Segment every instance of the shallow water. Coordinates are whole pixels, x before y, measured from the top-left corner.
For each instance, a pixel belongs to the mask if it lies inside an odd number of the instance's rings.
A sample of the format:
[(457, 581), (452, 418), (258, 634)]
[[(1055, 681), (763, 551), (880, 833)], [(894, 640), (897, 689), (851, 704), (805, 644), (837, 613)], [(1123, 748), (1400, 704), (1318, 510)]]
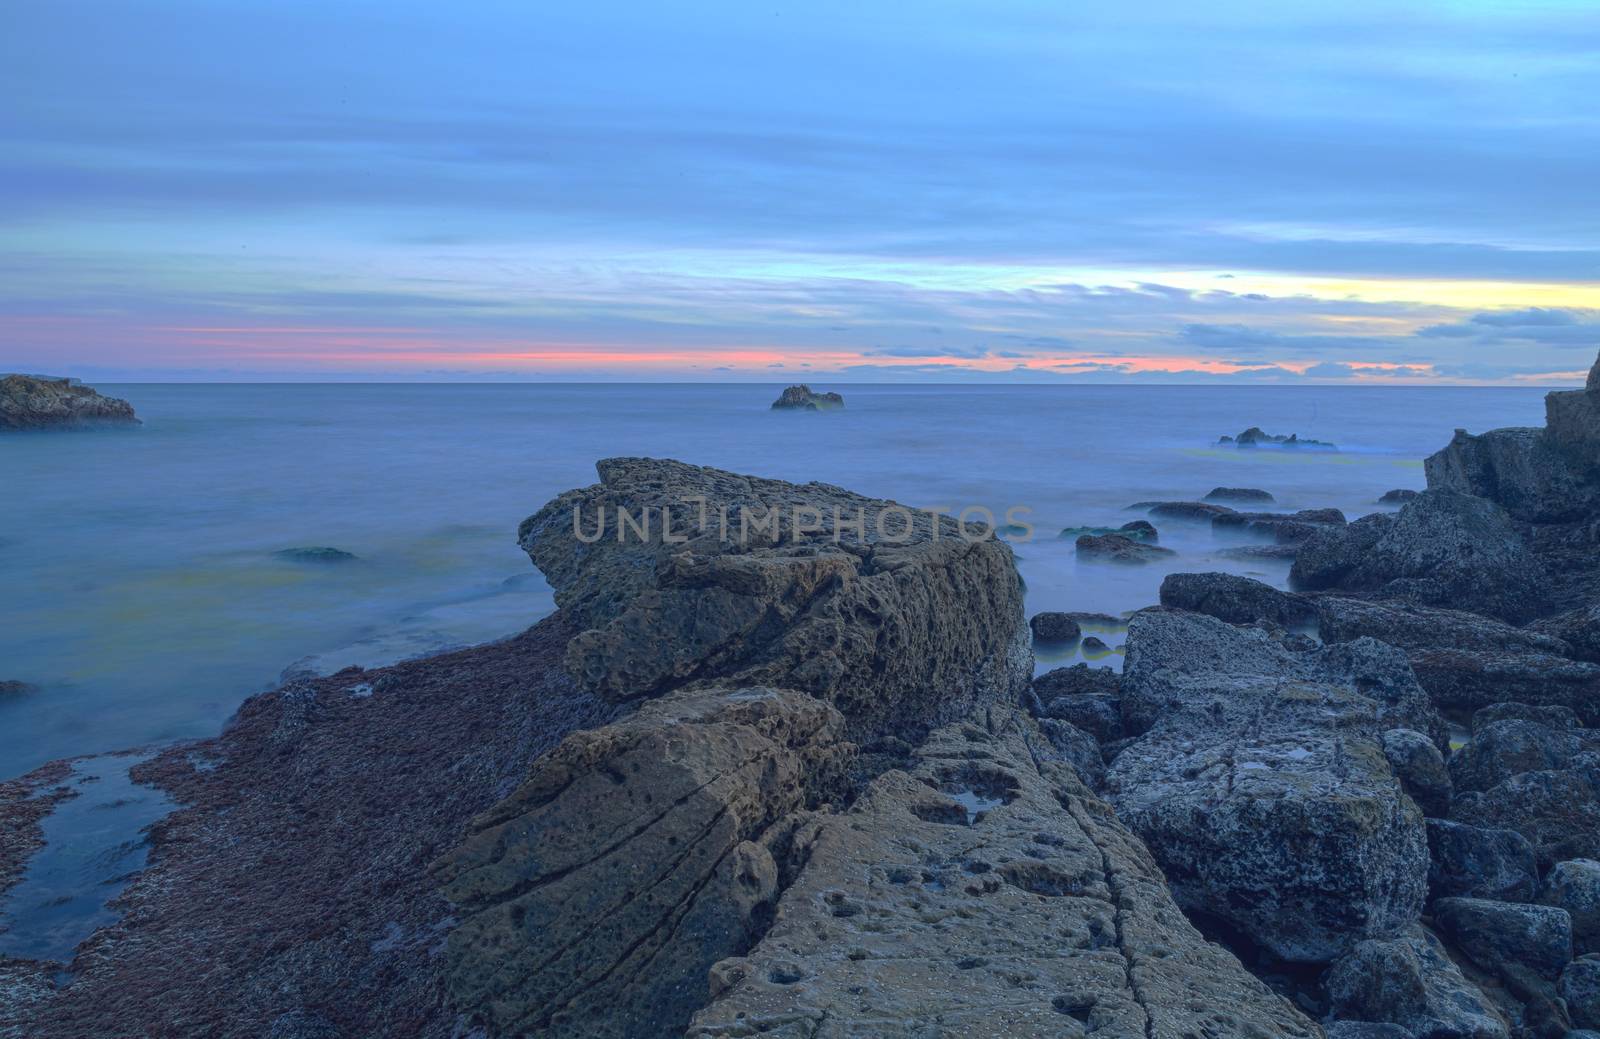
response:
[[(0, 677), (37, 684), (39, 692), (0, 700), (0, 776), (15, 776), (52, 759), (213, 735), (246, 695), (274, 686), (286, 668), (374, 664), (516, 633), (554, 608), (549, 589), (514, 542), (518, 522), (560, 491), (594, 482), (594, 460), (611, 455), (656, 455), (796, 481), (818, 480), (919, 506), (1026, 508), (1035, 537), (1014, 542), (1031, 612), (1053, 609), (1123, 613), (1152, 603), (1167, 571), (1221, 569), (1284, 584), (1288, 564), (1244, 562), (1215, 554), (1228, 545), (1204, 525), (1161, 522), (1161, 543), (1180, 552), (1168, 566), (1130, 567), (1079, 563), (1061, 527), (1126, 523), (1135, 500), (1196, 498), (1217, 485), (1267, 488), (1283, 509), (1336, 506), (1353, 518), (1371, 511), (1383, 490), (1424, 486), (1421, 458), (1447, 443), (1453, 429), (1542, 424), (1542, 390), (1494, 388), (1250, 387), (845, 387), (846, 410), (824, 414), (770, 412), (779, 387), (667, 385), (135, 385), (101, 387), (132, 402), (146, 422), (140, 430), (0, 437)], [(129, 853), (161, 804), (140, 794), (96, 815), (82, 798), (48, 823), (51, 849), (1, 911), (12, 926), (5, 949), (65, 950), (104, 920), (105, 879), (71, 866), (109, 847)], [(1252, 426), (1339, 443), (1331, 454), (1215, 448), (1215, 438)], [(287, 562), (274, 552), (304, 546), (336, 546), (360, 558), (340, 565)], [(1120, 667), (1121, 625), (1087, 629), (1111, 646), (1095, 663)], [(1081, 646), (1041, 653), (1040, 670), (1083, 658)], [(30, 910), (39, 896), (60, 901), (47, 913)]]

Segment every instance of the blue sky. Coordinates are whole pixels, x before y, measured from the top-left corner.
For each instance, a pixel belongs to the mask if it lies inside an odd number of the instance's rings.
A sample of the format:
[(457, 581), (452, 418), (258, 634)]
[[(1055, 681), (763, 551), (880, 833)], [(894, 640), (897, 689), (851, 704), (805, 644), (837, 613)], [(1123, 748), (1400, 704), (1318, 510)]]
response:
[(855, 380), (1571, 382), (1595, 360), (1600, 329), (1600, 4), (633, 3), (87, 3), (9, 4), (0, 23), (0, 368), (50, 369), (106, 378), (470, 378)]

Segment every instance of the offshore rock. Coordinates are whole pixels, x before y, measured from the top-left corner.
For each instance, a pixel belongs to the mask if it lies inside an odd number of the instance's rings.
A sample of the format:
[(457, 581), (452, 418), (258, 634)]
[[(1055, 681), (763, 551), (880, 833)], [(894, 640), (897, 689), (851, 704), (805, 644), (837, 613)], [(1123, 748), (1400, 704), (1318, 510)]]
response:
[(1224, 436), (1219, 440), (1219, 444), (1230, 444), (1238, 448), (1255, 448), (1266, 447), (1330, 451), (1338, 451), (1337, 446), (1331, 443), (1310, 439), (1300, 439), (1297, 434), (1281, 435), (1268, 434), (1258, 427), (1252, 427), (1233, 437)]
[(1236, 511), (1230, 507), (1214, 503), (1189, 501), (1144, 501), (1128, 506), (1129, 509), (1146, 511), (1152, 517), (1197, 522), (1211, 522), (1219, 516), (1230, 514)]
[(842, 409), (844, 405), (843, 397), (838, 392), (829, 392), (817, 393), (808, 386), (802, 384), (787, 387), (774, 402), (771, 406), (771, 410), (796, 410), (817, 411)]
[(1108, 1039), (1199, 1036), (1310, 1039), (1319, 1028), (1245, 971), (1230, 953), (1202, 939), (1168, 895), (1159, 870), (1143, 847), (1064, 765), (1037, 754), (1038, 737), (1019, 713), (995, 708), (969, 722), (940, 729), (921, 747), (909, 769), (885, 772), (841, 816), (814, 815), (797, 827), (791, 855), (805, 864), (778, 903), (771, 928), (751, 951), (718, 964), (711, 973), (712, 1001), (693, 1018), (689, 1039), (960, 1036), (966, 1039), (1027, 1039), (1091, 1034)]
[(1381, 732), (1398, 726), (1434, 733), (1440, 724), (1398, 651), (1369, 639), (1307, 652), (1292, 651), (1259, 629), (1238, 628), (1206, 616), (1155, 609), (1134, 616), (1122, 684), (1124, 718), (1132, 731), (1145, 733), (1122, 749), (1107, 774), (1107, 795), (1123, 820), (1146, 841), (1183, 907), (1224, 921), (1280, 958), (1294, 962), (1327, 962), (1364, 939), (1391, 936), (1417, 919), (1426, 896), (1428, 857), (1422, 813), (1403, 792), (1382, 751)]
[(842, 740), (843, 720), (829, 705), (801, 693), (756, 688), (688, 690), (650, 702), (634, 714), (605, 728), (574, 734), (537, 763), (519, 790), (474, 820), (468, 837), (434, 867), (460, 921), (448, 937), (445, 972), (452, 998), (500, 1034), (588, 1037), (641, 1037), (682, 1028), (710, 995), (705, 979), (712, 963), (748, 948), (778, 891), (778, 868), (769, 849), (786, 816), (841, 791), (851, 747)]
[(728, 683), (796, 689), (829, 701), (844, 714), (852, 738), (916, 734), (991, 702), (1017, 703), (1031, 676), (1030, 642), (1012, 550), (988, 530), (821, 484), (794, 485), (666, 460), (618, 458), (597, 463), (602, 483), (561, 495), (523, 523), (518, 541), (553, 586), (557, 604), (583, 629), (568, 648), (568, 664), (584, 685), (614, 703), (652, 696), (678, 685)]
[(1420, 495), (1395, 514), (1373, 514), (1342, 527), (1324, 528), (1304, 544), (1291, 572), (1291, 584), (1299, 590), (1338, 590), (1435, 606), (1463, 608), (1518, 624), (1540, 615), (1548, 599), (1541, 566), (1506, 513), (1491, 501), (1450, 490), (1432, 489)]
[(1123, 564), (1143, 564), (1162, 560), (1177, 555), (1171, 549), (1133, 539), (1123, 534), (1109, 534), (1103, 535), (1083, 534), (1076, 539), (1075, 550), (1079, 558)]
[(1265, 490), (1252, 488), (1217, 487), (1204, 496), (1203, 501), (1212, 502), (1241, 502), (1246, 503), (1269, 504), (1275, 502), (1274, 496)]
[(1034, 638), (1042, 642), (1071, 642), (1077, 640), (1081, 634), (1080, 625), (1066, 613), (1049, 611), (1036, 614), (1030, 619), (1029, 624)]
[(128, 401), (104, 396), (72, 379), (13, 374), (0, 378), (0, 431), (94, 428), (100, 426), (126, 426), (140, 423)]

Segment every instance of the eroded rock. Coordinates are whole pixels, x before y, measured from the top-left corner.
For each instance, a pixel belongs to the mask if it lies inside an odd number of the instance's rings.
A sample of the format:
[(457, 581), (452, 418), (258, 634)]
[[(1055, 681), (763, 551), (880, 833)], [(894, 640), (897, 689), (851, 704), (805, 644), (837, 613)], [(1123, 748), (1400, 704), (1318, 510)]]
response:
[(1320, 1030), (1241, 968), (1231, 955), (1200, 937), (1167, 895), (1159, 870), (1140, 844), (1062, 763), (1036, 759), (1026, 719), (995, 708), (981, 724), (958, 724), (937, 731), (920, 750), (910, 771), (889, 771), (874, 781), (845, 815), (811, 817), (793, 843), (806, 866), (779, 902), (771, 929), (751, 952), (713, 968), (713, 1001), (694, 1018), (690, 1039), (724, 1039), (762, 1035), (839, 1039), (844, 1037), (948, 1035), (976, 1039), (1092, 1035), (1116, 1039), (1197, 1035), (1309, 1038)]
[(1520, 902), (1532, 901), (1538, 885), (1537, 863), (1533, 847), (1522, 835), (1512, 830), (1482, 828), (1440, 819), (1428, 819), (1427, 830), (1430, 859), (1429, 876), (1430, 898), (1461, 897)]
[(101, 426), (127, 426), (140, 423), (128, 401), (104, 396), (73, 379), (19, 374), (11, 374), (0, 378), (0, 431), (91, 428)]
[(1316, 619), (1316, 609), (1302, 597), (1280, 591), (1262, 582), (1245, 577), (1217, 572), (1204, 573), (1174, 573), (1164, 577), (1159, 594), (1162, 605), (1209, 615), (1233, 624), (1249, 624), (1262, 619), (1289, 629), (1307, 624)]
[(1510, 1039), (1510, 1026), (1492, 1002), (1460, 972), (1433, 934), (1416, 925), (1390, 939), (1361, 941), (1329, 970), (1323, 981), (1335, 1016), (1387, 1023), (1404, 1028), (1408, 1034), (1443, 1039)]
[(844, 408), (843, 396), (836, 392), (815, 392), (807, 384), (788, 386), (771, 406), (771, 410), (794, 410), (815, 411), (836, 410)]
[(1600, 953), (1600, 862), (1592, 859), (1576, 859), (1556, 863), (1547, 874), (1539, 891), (1538, 901), (1543, 904), (1567, 910), (1572, 922), (1575, 953), (1582, 954)]

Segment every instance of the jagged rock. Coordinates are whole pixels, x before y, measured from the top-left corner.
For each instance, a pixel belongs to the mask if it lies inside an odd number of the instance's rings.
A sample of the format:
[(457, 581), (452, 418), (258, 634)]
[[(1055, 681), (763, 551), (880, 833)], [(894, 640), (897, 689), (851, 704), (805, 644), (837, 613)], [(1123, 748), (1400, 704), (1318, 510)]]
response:
[(1043, 716), (1068, 722), (1103, 742), (1118, 740), (1124, 735), (1121, 720), (1120, 675), (1110, 668), (1091, 667), (1084, 662), (1068, 667), (1058, 668), (1034, 679), (1033, 692), (1042, 709)]
[(359, 558), (354, 553), (331, 547), (320, 546), (316, 547), (298, 547), (279, 550), (272, 554), (277, 558), (292, 562), (316, 564), (335, 564), (355, 561)]
[(1187, 501), (1144, 501), (1128, 506), (1129, 509), (1146, 511), (1152, 517), (1195, 522), (1211, 522), (1217, 517), (1235, 512), (1232, 508), (1214, 503)]
[(1033, 690), (1041, 702), (1047, 704), (1061, 697), (1073, 698), (1091, 695), (1118, 696), (1120, 691), (1120, 677), (1117, 672), (1109, 668), (1091, 667), (1083, 662), (1069, 667), (1057, 668), (1033, 679)]
[(695, 1016), (688, 1039), (730, 1039), (760, 1035), (839, 1039), (860, 1036), (955, 1036), (984, 1039), (1083, 1035), (1120, 1039), (1214, 1035), (1310, 1039), (1319, 1029), (1245, 971), (1229, 953), (1203, 940), (1170, 900), (1154, 862), (1103, 803), (1090, 796), (1065, 764), (1034, 758), (1025, 720), (994, 708), (984, 722), (942, 728), (920, 748), (913, 768), (880, 775), (843, 816), (818, 816), (797, 829), (794, 856), (805, 864), (779, 901), (770, 931), (748, 954), (719, 963), (712, 971), (712, 1002)]
[(1449, 766), (1454, 789), (1463, 792), (1487, 791), (1509, 779), (1527, 772), (1568, 769), (1580, 764), (1585, 754), (1600, 762), (1600, 731), (1590, 730), (1557, 729), (1515, 717), (1476, 726), (1471, 740), (1452, 754)]
[[(988, 531), (821, 484), (796, 485), (662, 460), (633, 458), (600, 461), (601, 484), (560, 495), (522, 525), (518, 540), (551, 583), (559, 607), (584, 629), (569, 645), (569, 664), (586, 687), (615, 702), (650, 696), (681, 683), (729, 682), (798, 689), (830, 701), (845, 715), (852, 738), (914, 734), (992, 702), (1016, 703), (1031, 676), (1031, 651), (1012, 550)], [(636, 527), (645, 516), (653, 518), (642, 537)], [(672, 534), (664, 533), (663, 510), (670, 514)], [(771, 517), (777, 532), (756, 526)]]
[(1281, 435), (1268, 434), (1258, 427), (1252, 427), (1233, 437), (1224, 436), (1219, 440), (1219, 444), (1230, 444), (1238, 448), (1250, 448), (1271, 447), (1289, 449), (1300, 449), (1330, 451), (1337, 451), (1337, 445), (1313, 439), (1300, 439), (1297, 434)]
[(710, 995), (704, 980), (712, 963), (749, 947), (778, 893), (778, 870), (770, 846), (787, 816), (839, 791), (851, 747), (843, 741), (843, 718), (827, 704), (801, 693), (759, 688), (715, 688), (684, 691), (649, 702), (632, 715), (598, 730), (575, 733), (538, 761), (520, 789), (473, 821), (469, 836), (434, 867), (460, 921), (448, 937), (445, 977), (454, 1002), (484, 1020), (497, 1034), (532, 1032), (548, 1037), (646, 1036), (682, 1028)]
[(1410, 653), (1414, 671), (1441, 709), (1456, 712), (1474, 711), (1501, 701), (1515, 701), (1537, 706), (1573, 709), (1588, 725), (1600, 724), (1600, 665), (1573, 661), (1558, 656), (1534, 652), (1477, 652), (1445, 648)]
[(1511, 830), (1481, 828), (1431, 817), (1426, 823), (1430, 855), (1429, 884), (1431, 898), (1464, 897), (1516, 902), (1531, 902), (1538, 885), (1537, 865), (1533, 847), (1521, 834)]
[(1394, 489), (1386, 492), (1377, 500), (1381, 504), (1403, 504), (1416, 498), (1420, 492), (1413, 489)]
[(1204, 573), (1172, 573), (1163, 578), (1159, 593), (1161, 605), (1209, 615), (1233, 624), (1248, 624), (1262, 619), (1290, 629), (1317, 619), (1316, 609), (1300, 596), (1280, 591), (1262, 582), (1240, 576), (1216, 572)]
[(1493, 500), (1517, 519), (1546, 523), (1580, 519), (1593, 513), (1597, 503), (1595, 492), (1580, 479), (1561, 450), (1537, 428), (1506, 428), (1475, 436), (1458, 429), (1449, 445), (1425, 460), (1428, 487), (1446, 489)]
[(1565, 654), (1582, 661), (1600, 664), (1600, 606), (1587, 606), (1533, 622), (1529, 627), (1530, 632), (1543, 634), (1560, 641), (1567, 647)]
[(1111, 647), (1105, 642), (1099, 638), (1091, 635), (1084, 638), (1081, 643), (1081, 650), (1085, 655), (1094, 656), (1105, 655), (1111, 653)]
[(1470, 898), (1444, 898), (1436, 901), (1433, 907), (1434, 919), (1442, 934), (1484, 970), (1506, 976), (1509, 968), (1524, 968), (1549, 981), (1555, 981), (1572, 957), (1571, 921), (1565, 910), (1552, 907), (1511, 903)]
[(1142, 564), (1176, 556), (1175, 552), (1170, 549), (1137, 541), (1120, 534), (1097, 535), (1086, 534), (1077, 538), (1074, 549), (1080, 558), (1128, 564)]
[(1319, 595), (1314, 598), (1321, 634), (1326, 641), (1346, 641), (1370, 635), (1410, 652), (1439, 648), (1508, 651), (1560, 654), (1568, 648), (1560, 639), (1469, 612), (1399, 601), (1366, 600), (1336, 595)]
[(1045, 642), (1069, 642), (1077, 640), (1082, 633), (1079, 624), (1064, 612), (1041, 612), (1033, 616), (1029, 622), (1034, 639)]
[(104, 396), (72, 379), (16, 374), (0, 377), (0, 431), (89, 428), (101, 426), (123, 426), (140, 424), (128, 401)]
[(1586, 955), (1570, 963), (1563, 972), (1559, 981), (1558, 991), (1566, 1003), (1573, 1025), (1579, 1028), (1600, 1030), (1600, 955)]
[(1546, 876), (1537, 897), (1541, 904), (1558, 907), (1567, 911), (1572, 921), (1575, 952), (1579, 954), (1600, 953), (1600, 862), (1592, 859), (1577, 859), (1557, 863)]
[(835, 410), (843, 408), (845, 402), (838, 392), (816, 393), (807, 386), (802, 384), (788, 387), (780, 395), (771, 406), (771, 410), (801, 410), (812, 411)]
[(1212, 502), (1272, 503), (1276, 500), (1271, 493), (1261, 489), (1251, 488), (1217, 487), (1204, 496), (1203, 501)]
[[(1406, 1029), (1410, 1035), (1432, 1039), (1510, 1039), (1508, 1022), (1484, 994), (1462, 974), (1433, 935), (1418, 925), (1391, 939), (1362, 941), (1330, 968), (1323, 981), (1335, 1016), (1392, 1023)], [(1343, 1035), (1330, 1028), (1329, 1036)]]
[(1448, 813), (1452, 790), (1451, 779), (1444, 759), (1438, 747), (1428, 735), (1409, 729), (1390, 729), (1383, 733), (1381, 739), (1384, 754), (1401, 785), (1428, 817), (1445, 817)]
[(1152, 524), (1144, 520), (1135, 520), (1118, 527), (1096, 526), (1083, 526), (1064, 528), (1059, 532), (1058, 539), (1073, 540), (1086, 536), (1098, 537), (1107, 536), (1120, 536), (1136, 541), (1152, 544), (1159, 542), (1159, 532)]
[(1037, 725), (1046, 742), (1036, 751), (1042, 759), (1062, 761), (1070, 766), (1083, 784), (1092, 790), (1102, 789), (1106, 769), (1100, 745), (1095, 736), (1065, 720), (1046, 717), (1037, 720)]
[(1425, 898), (1428, 861), (1422, 815), (1394, 777), (1379, 743), (1380, 732), (1398, 725), (1432, 732), (1439, 724), (1398, 651), (1369, 639), (1310, 652), (1293, 652), (1257, 629), (1236, 628), (1210, 617), (1156, 609), (1137, 614), (1131, 624), (1122, 684), (1124, 721), (1139, 737), (1119, 751), (1107, 776), (1107, 795), (1123, 820), (1147, 841), (1181, 905), (1224, 921), (1280, 958), (1294, 962), (1327, 962), (1365, 938), (1387, 936), (1417, 919)]
[(1342, 590), (1436, 606), (1466, 608), (1518, 624), (1541, 614), (1547, 598), (1542, 569), (1506, 513), (1491, 501), (1448, 490), (1429, 490), (1395, 513), (1366, 516), (1344, 527), (1324, 528), (1304, 544), (1291, 572), (1291, 584), (1299, 590)]

